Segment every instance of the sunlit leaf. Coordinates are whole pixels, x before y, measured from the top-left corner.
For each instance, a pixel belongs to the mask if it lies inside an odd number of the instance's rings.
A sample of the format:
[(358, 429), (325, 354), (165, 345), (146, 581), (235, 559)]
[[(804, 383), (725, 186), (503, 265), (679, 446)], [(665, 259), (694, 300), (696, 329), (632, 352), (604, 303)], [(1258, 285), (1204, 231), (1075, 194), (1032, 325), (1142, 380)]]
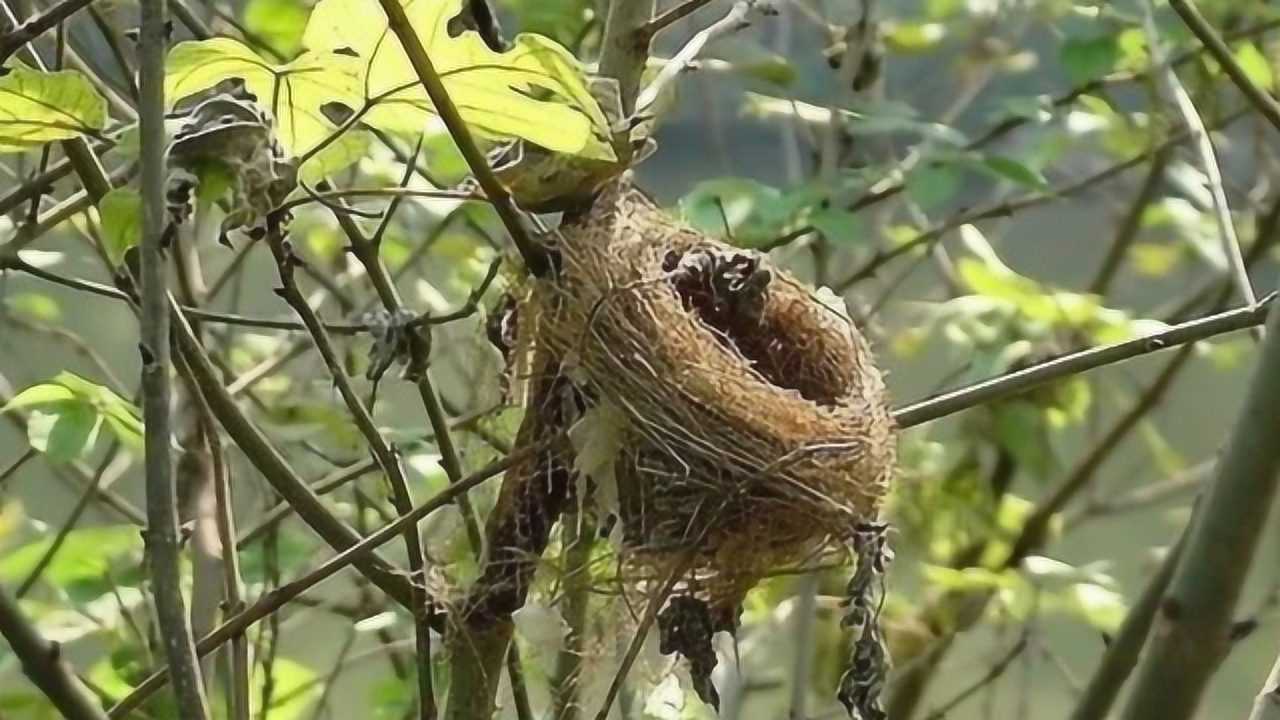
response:
[[(304, 716), (323, 691), (323, 685), (317, 681), (316, 671), (290, 658), (277, 657), (272, 669), (274, 690), (269, 711), (261, 715), (272, 720), (295, 720)], [(252, 701), (253, 706), (260, 709), (262, 702), (261, 693), (262, 679), (256, 677), (252, 685), (255, 691)]]
[(83, 74), (77, 71), (39, 72), (17, 64), (0, 69), (0, 153), (24, 151), (48, 142), (73, 138), (103, 129), (107, 119), (106, 101)]
[(1258, 87), (1268, 91), (1275, 90), (1275, 85), (1273, 73), (1270, 63), (1264, 54), (1252, 43), (1245, 42), (1241, 45), (1235, 54), (1235, 59), (1249, 80)]
[(173, 47), (166, 62), (166, 99), (171, 103), (207, 89), (229, 78), (240, 78), (261, 105), (270, 110), (275, 119), (277, 136), (287, 153), (297, 156), (313, 149), (333, 133), (335, 126), (321, 111), (322, 106), (335, 102), (358, 108), (363, 99), (360, 77), (362, 66), (358, 59), (330, 51), (310, 51), (290, 62), (280, 65), (269, 63), (248, 47), (231, 38), (213, 38), (208, 40), (180, 42)]
[(310, 5), (300, 0), (249, 0), (244, 9), (244, 27), (257, 38), (269, 45), (282, 56), (289, 57), (297, 53), (302, 45), (302, 37), (310, 12)]
[(34, 320), (48, 322), (55, 322), (61, 318), (61, 307), (55, 299), (45, 294), (33, 292), (21, 292), (5, 297), (3, 302), (9, 312)]
[[(608, 142), (608, 122), (588, 89), (578, 62), (563, 47), (544, 37), (523, 34), (514, 39), (511, 49), (500, 54), (488, 48), (476, 32), (452, 33), (449, 22), (461, 12), (462, 0), (410, 0), (405, 5), (406, 12), (453, 101), (468, 124), (489, 137), (520, 137), (553, 151), (609, 160), (615, 157)], [(366, 96), (378, 103), (363, 116), (364, 122), (381, 129), (416, 135), (424, 130), (435, 112), (396, 36), (389, 30), (384, 14), (361, 0), (321, 0), (313, 11), (303, 39), (311, 53), (341, 51), (354, 53), (363, 67)]]
[(946, 37), (946, 26), (941, 23), (894, 23), (887, 28), (885, 34), (885, 42), (887, 47), (894, 52), (907, 54), (914, 53), (922, 53), (931, 50)]
[[(117, 559), (140, 554), (142, 549), (142, 539), (137, 527), (130, 525), (76, 528), (67, 534), (60, 549), (41, 576), (45, 581), (60, 586), (82, 581), (96, 580), (102, 577)], [(11, 583), (22, 581), (32, 572), (53, 543), (54, 538), (50, 536), (0, 553), (0, 581)]]

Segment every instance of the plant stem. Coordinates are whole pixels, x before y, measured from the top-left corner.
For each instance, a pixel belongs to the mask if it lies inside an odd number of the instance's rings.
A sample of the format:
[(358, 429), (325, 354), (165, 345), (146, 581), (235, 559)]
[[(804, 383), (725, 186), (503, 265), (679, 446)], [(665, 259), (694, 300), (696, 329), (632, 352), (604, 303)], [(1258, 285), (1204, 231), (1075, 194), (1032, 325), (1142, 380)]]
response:
[(152, 593), (168, 666), (172, 668), (179, 713), (184, 719), (202, 720), (209, 715), (182, 590), (177, 505), (171, 446), (170, 330), (165, 251), (162, 238), (168, 222), (165, 197), (167, 132), (164, 123), (164, 59), (167, 45), (165, 0), (143, 0), (139, 45), (140, 81), (140, 133), (142, 176), (141, 184), (143, 227), (141, 246), (141, 379), (145, 428), (146, 502), (148, 525), (144, 535), (151, 567)]
[(1257, 367), (1241, 413), (1231, 433), (1217, 473), (1193, 525), (1169, 593), (1161, 605), (1161, 626), (1141, 667), (1124, 717), (1130, 720), (1189, 718), (1195, 711), (1205, 687), (1229, 647), (1231, 619), (1280, 479), (1280, 447), (1273, 436), (1280, 420), (1280, 313), (1273, 308)]
[[(653, 17), (656, 6), (656, 0), (610, 0), (605, 21), (604, 37), (599, 65), (599, 76), (616, 80), (619, 86), (619, 94), (624, 118), (635, 112), (641, 77), (648, 58), (651, 35), (644, 30)], [(615, 143), (615, 148), (630, 148), (630, 143)]]

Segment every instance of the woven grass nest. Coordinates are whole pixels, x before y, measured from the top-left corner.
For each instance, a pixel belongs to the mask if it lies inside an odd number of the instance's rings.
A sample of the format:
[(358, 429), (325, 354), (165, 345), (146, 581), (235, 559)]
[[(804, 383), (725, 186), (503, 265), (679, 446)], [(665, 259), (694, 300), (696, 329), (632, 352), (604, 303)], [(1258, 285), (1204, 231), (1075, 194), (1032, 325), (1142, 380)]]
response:
[(611, 474), (616, 484), (624, 567), (630, 579), (659, 581), (679, 574), (681, 591), (704, 598), (717, 618), (734, 617), (744, 594), (771, 570), (802, 565), (829, 551), (850, 547), (858, 522), (875, 521), (895, 460), (895, 430), (883, 382), (866, 341), (844, 314), (760, 254), (736, 248), (680, 225), (623, 178), (604, 188), (588, 213), (565, 222), (558, 235), (558, 272), (534, 285), (520, 308), (521, 324), (560, 365), (590, 404), (607, 405), (625, 420)]

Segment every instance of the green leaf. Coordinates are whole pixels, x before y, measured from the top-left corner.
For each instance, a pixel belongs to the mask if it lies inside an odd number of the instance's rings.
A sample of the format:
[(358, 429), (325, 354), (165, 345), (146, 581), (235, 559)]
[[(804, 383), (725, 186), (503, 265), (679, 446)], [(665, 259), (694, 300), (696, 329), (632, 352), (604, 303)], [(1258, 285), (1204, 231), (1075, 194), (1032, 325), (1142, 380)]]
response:
[(142, 202), (140, 194), (134, 189), (124, 187), (113, 190), (103, 197), (98, 208), (101, 220), (106, 252), (112, 263), (117, 266), (121, 264), (128, 249), (140, 244), (142, 237)]
[(1000, 177), (1037, 190), (1043, 190), (1048, 188), (1048, 182), (1040, 172), (1014, 159), (1002, 156), (991, 155), (982, 158), (982, 167)]
[[(500, 53), (490, 50), (476, 32), (452, 33), (450, 23), (462, 10), (462, 0), (408, 0), (404, 9), (450, 96), (466, 123), (484, 136), (503, 138), (522, 138), (553, 151), (605, 160), (616, 159), (609, 143), (608, 121), (589, 90), (578, 62), (566, 49), (547, 38), (528, 34), (517, 35), (510, 50)], [(304, 33), (304, 44), (312, 52), (343, 50), (356, 53), (366, 69), (363, 76), (368, 98), (376, 103), (363, 117), (364, 122), (387, 131), (417, 135), (426, 129), (435, 112), (396, 36), (389, 29), (383, 12), (372, 10), (364, 0), (319, 0)]]
[(49, 455), (51, 459), (62, 461), (74, 459), (94, 443), (104, 420), (109, 430), (126, 446), (137, 449), (142, 446), (143, 425), (136, 407), (109, 389), (64, 370), (50, 382), (27, 388), (12, 399), (0, 411), (27, 408), (31, 410), (28, 420), (28, 439), (31, 447)]
[(33, 292), (13, 293), (4, 299), (4, 303), (9, 312), (35, 320), (49, 322), (56, 322), (62, 317), (61, 308), (55, 299), (45, 294)]
[(302, 36), (310, 14), (310, 5), (298, 0), (249, 0), (244, 10), (244, 26), (256, 37), (267, 43), (282, 56), (287, 57), (295, 55), (302, 48)]
[(276, 132), (280, 143), (290, 155), (299, 156), (315, 148), (332, 134), (337, 127), (320, 111), (323, 106), (332, 102), (358, 108), (364, 100), (360, 79), (362, 65), (359, 59), (330, 51), (310, 51), (284, 65), (274, 65), (264, 60), (248, 47), (231, 38), (213, 38), (208, 40), (180, 42), (172, 48), (166, 63), (166, 100), (171, 103), (207, 89), (229, 78), (240, 78), (259, 103), (270, 110), (277, 123)]
[(27, 419), (28, 442), (32, 448), (45, 454), (52, 462), (68, 462), (79, 458), (96, 440), (101, 424), (101, 417), (89, 407), (79, 402), (71, 401), (47, 405), (32, 410)]
[[(142, 540), (137, 528), (130, 525), (77, 528), (68, 533), (60, 550), (41, 577), (55, 586), (65, 586), (73, 583), (100, 579), (118, 558), (128, 555), (140, 555), (142, 548)], [(53, 537), (49, 536), (10, 550), (0, 553), (0, 581), (7, 583), (19, 582), (28, 576), (53, 543)]]
[[(269, 711), (262, 716), (277, 720), (295, 720), (304, 716), (312, 704), (319, 696), (323, 690), (323, 685), (317, 681), (317, 675), (311, 668), (288, 658), (277, 658), (273, 670), (274, 691)], [(255, 690), (254, 707), (261, 707), (262, 678), (255, 678), (252, 685)]]
[(76, 400), (76, 396), (70, 389), (58, 384), (49, 383), (30, 387), (20, 392), (0, 409), (0, 413), (7, 412), (12, 410)]
[(906, 189), (911, 198), (925, 209), (931, 209), (949, 200), (958, 191), (960, 184), (960, 175), (957, 169), (948, 165), (934, 165), (917, 168), (906, 177)]
[(2, 68), (0, 78), (0, 153), (25, 151), (51, 141), (70, 139), (102, 129), (107, 121), (106, 102), (85, 76), (77, 71), (39, 72), (17, 64)]
[(685, 220), (701, 231), (717, 237), (725, 237), (741, 247), (755, 247), (776, 238), (784, 231), (794, 214), (794, 206), (781, 191), (776, 188), (746, 178), (728, 177), (699, 182), (678, 204)]
[(1061, 48), (1060, 58), (1070, 81), (1074, 84), (1079, 85), (1102, 76), (1112, 71), (1120, 57), (1120, 52), (1115, 35), (1106, 35), (1092, 38), (1073, 38), (1066, 41)]

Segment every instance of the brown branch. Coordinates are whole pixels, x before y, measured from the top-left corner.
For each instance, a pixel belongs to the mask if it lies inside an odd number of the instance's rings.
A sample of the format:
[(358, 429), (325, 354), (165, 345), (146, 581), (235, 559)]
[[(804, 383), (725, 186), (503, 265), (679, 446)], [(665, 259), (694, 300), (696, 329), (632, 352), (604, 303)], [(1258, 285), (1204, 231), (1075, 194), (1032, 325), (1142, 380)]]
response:
[(467, 126), (450, 97), (423, 45), (399, 0), (378, 0), (386, 15), (390, 28), (397, 37), (427, 94), (484, 193), (492, 204), (531, 274), (543, 276), (550, 268), (545, 249), (535, 242), (526, 231), (521, 213), (516, 207), (508, 191), (499, 181), (475, 142)]
[(21, 611), (17, 604), (4, 590), (0, 589), (0, 633), (8, 642), (10, 648), (20, 661), (24, 672), (67, 720), (106, 720), (107, 716), (102, 710), (96, 699), (80, 681), (63, 659), (60, 646), (43, 638)]
[(641, 32), (651, 39), (661, 32), (693, 13), (710, 4), (713, 0), (682, 0), (682, 2), (650, 20), (641, 27)]
[[(645, 32), (645, 26), (652, 19), (656, 5), (656, 0), (610, 0), (605, 18), (604, 34), (598, 72), (601, 77), (617, 80), (623, 118), (629, 117), (634, 113), (642, 75), (648, 59), (651, 36)], [(614, 142), (615, 148), (625, 152), (631, 147), (629, 142)]]
[(1115, 637), (1111, 640), (1101, 661), (1094, 671), (1080, 701), (1073, 710), (1069, 720), (1094, 720), (1108, 715), (1124, 684), (1137, 664), (1142, 649), (1146, 643), (1156, 614), (1183, 550), (1187, 534), (1185, 528), (1177, 543), (1168, 552), (1136, 603), (1131, 607)]
[[(184, 318), (176, 317), (174, 328), (176, 343), (193, 375), (193, 379), (215, 417), (253, 465), (311, 528), (335, 549), (343, 550), (357, 544), (361, 539), (353, 529), (330, 513), (317, 496), (297, 475), (284, 458), (265, 436), (244, 414), (221, 382), (219, 374), (191, 331)], [(369, 556), (360, 555), (355, 566), (377, 586), (406, 608), (412, 607), (412, 592), (409, 581), (376, 553)]]

